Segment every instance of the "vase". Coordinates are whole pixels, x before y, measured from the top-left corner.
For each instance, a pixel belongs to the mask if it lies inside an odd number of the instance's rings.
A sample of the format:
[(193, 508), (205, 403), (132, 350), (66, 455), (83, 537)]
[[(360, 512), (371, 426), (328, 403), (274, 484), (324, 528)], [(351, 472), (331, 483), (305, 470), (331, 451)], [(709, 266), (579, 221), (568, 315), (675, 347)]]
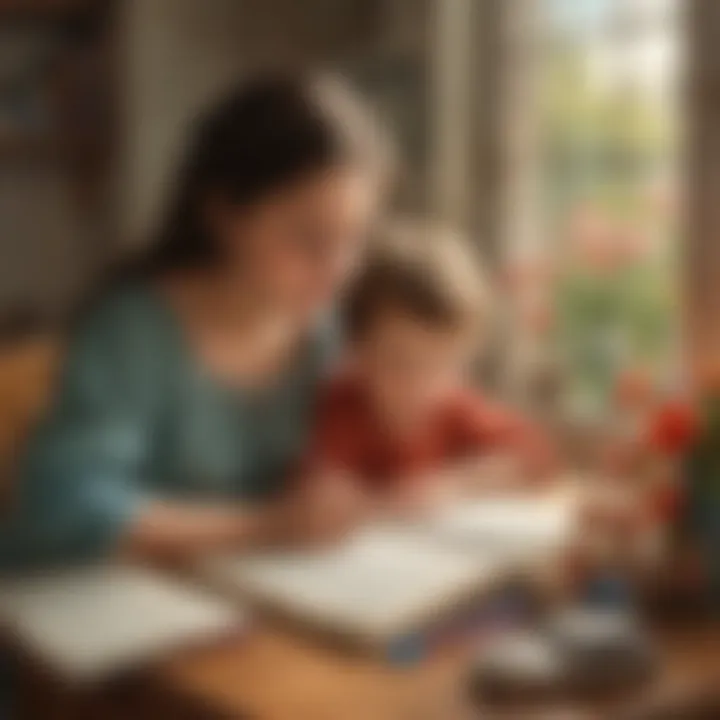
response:
[(686, 464), (686, 504), (678, 528), (680, 540), (694, 548), (700, 555), (705, 587), (714, 610), (720, 611), (720, 394), (707, 399), (702, 416), (702, 430), (688, 453)]

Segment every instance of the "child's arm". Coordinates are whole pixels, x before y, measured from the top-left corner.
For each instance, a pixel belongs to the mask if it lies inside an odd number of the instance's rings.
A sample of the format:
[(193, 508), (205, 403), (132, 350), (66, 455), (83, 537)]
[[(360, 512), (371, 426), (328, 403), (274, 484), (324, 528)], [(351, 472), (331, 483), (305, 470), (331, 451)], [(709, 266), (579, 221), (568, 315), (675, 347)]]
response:
[(355, 507), (355, 524), (362, 522), (372, 511), (371, 501), (358, 474), (362, 449), (356, 429), (355, 416), (352, 403), (343, 385), (338, 383), (329, 385), (321, 396), (317, 409), (314, 426), (306, 449), (301, 460), (292, 494), (301, 501), (307, 496), (326, 495), (342, 497), (345, 503)]
[(559, 466), (558, 454), (549, 439), (530, 421), (516, 413), (473, 396), (458, 398), (454, 421), (454, 449), (456, 456), (462, 458), (454, 463), (460, 482), (464, 482), (467, 489), (483, 490), (531, 488), (544, 483), (555, 474)]
[(440, 466), (428, 471), (410, 472), (399, 478), (376, 502), (382, 514), (406, 516), (416, 516), (431, 512), (444, 503), (481, 492), (503, 492), (536, 488), (553, 475), (558, 465), (552, 446), (532, 424), (506, 410), (482, 402), (473, 397), (465, 397), (458, 400), (448, 415), (445, 426), (447, 455)]

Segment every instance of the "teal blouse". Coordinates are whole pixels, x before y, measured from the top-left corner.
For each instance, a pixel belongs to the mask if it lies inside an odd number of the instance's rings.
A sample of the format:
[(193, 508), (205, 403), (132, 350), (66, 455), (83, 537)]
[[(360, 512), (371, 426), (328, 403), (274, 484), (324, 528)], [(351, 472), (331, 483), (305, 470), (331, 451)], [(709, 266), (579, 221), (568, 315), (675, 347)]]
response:
[(0, 567), (102, 558), (111, 551), (140, 506), (153, 498), (185, 500), (260, 502), (279, 492), (304, 446), (317, 385), (332, 350), (330, 333), (319, 330), (311, 334), (289, 370), (270, 389), (256, 392), (229, 389), (210, 376), (194, 358), (172, 311), (151, 287), (137, 284), (122, 287), (103, 301), (77, 329), (52, 410), (31, 439), (20, 469), (19, 495), (12, 513), (0, 527)]

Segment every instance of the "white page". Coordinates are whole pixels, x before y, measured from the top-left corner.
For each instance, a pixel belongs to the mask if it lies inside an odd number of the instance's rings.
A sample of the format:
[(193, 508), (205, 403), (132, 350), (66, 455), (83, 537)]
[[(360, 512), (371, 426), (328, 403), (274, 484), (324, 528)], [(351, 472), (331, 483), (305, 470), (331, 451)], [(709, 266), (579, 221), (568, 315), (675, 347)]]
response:
[(561, 548), (568, 540), (573, 530), (576, 515), (574, 498), (569, 494), (545, 497), (512, 496), (504, 497), (491, 497), (459, 501), (443, 508), (427, 525), (427, 529), (440, 540), (473, 551), (482, 551), (500, 559), (530, 559), (549, 554)]
[(0, 620), (15, 633), (19, 641), (57, 672), (74, 680), (94, 680), (148, 660), (187, 641), (196, 640), (237, 627), (243, 616), (232, 606), (191, 588), (165, 579), (145, 570), (120, 566), (97, 566), (0, 581)]
[(203, 567), (209, 577), (274, 604), (304, 620), (315, 621), (379, 640), (397, 631), (402, 626), (470, 592), (492, 574), (495, 568), (490, 560), (446, 547), (432, 538), (401, 528), (374, 527), (362, 531), (339, 546), (323, 550), (270, 553), (253, 557), (217, 559)]

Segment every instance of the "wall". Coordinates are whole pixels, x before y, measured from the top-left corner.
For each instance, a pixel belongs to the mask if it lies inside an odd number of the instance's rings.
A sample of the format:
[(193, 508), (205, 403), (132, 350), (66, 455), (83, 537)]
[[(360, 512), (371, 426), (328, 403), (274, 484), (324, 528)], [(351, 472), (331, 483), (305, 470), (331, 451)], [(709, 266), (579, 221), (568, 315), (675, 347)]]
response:
[(0, 322), (14, 322), (17, 316), (44, 315), (44, 309), (53, 307), (75, 291), (85, 260), (87, 229), (69, 201), (71, 191), (66, 175), (57, 163), (43, 160), (15, 162), (11, 160), (0, 165), (0, 214), (3, 218), (0, 233)]
[(689, 184), (686, 197), (686, 215), (688, 227), (688, 239), (684, 255), (685, 315), (693, 368), (700, 381), (710, 383), (714, 391), (720, 379), (720, 190), (720, 73), (720, 3), (703, 0), (692, 0), (688, 5), (688, 24), (692, 39), (688, 46), (687, 94), (689, 110), (686, 150), (687, 154)]
[(144, 235), (161, 201), (172, 160), (180, 144), (187, 122), (196, 108), (242, 68), (242, 24), (236, 10), (241, 3), (227, 0), (127, 0), (121, 22), (121, 76), (124, 140), (119, 180), (121, 234), (129, 239)]
[[(124, 121), (125, 140), (119, 186), (121, 232), (130, 242), (141, 241), (156, 220), (188, 122), (198, 107), (232, 79), (264, 63), (316, 64), (358, 71), (360, 75), (377, 76), (386, 56), (411, 56), (423, 42), (428, 4), (425, 0), (257, 0), (126, 0), (121, 21), (121, 71), (125, 106)], [(423, 102), (422, 93), (410, 92), (416, 103)]]

